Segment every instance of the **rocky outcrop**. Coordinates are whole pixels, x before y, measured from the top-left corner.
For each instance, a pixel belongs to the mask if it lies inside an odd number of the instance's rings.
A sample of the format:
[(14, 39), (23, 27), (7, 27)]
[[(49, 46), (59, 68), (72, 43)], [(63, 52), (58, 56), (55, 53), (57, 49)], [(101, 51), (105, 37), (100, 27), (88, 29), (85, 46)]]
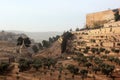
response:
[(43, 50), (39, 52), (39, 53), (34, 56), (35, 57), (59, 57), (61, 54), (61, 43), (58, 39), (58, 41), (55, 41), (50, 47)]

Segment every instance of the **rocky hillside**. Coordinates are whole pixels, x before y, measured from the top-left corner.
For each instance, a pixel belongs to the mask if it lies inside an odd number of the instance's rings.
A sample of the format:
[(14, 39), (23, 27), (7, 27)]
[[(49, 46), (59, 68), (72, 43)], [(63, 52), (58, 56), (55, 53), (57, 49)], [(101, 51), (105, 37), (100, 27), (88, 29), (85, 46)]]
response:
[(59, 41), (55, 41), (50, 47), (45, 49), (41, 51), (36, 55), (33, 57), (59, 57), (61, 54), (61, 42)]
[[(63, 47), (66, 49), (62, 52), (69, 53), (81, 52), (86, 53), (93, 53), (95, 49), (96, 53), (101, 54), (99, 53), (106, 54), (112, 54), (110, 55), (117, 53), (119, 53), (120, 52), (119, 48), (120, 50), (120, 27), (105, 27), (103, 28), (95, 29), (87, 30), (71, 32), (68, 34), (70, 37), (63, 36), (66, 37), (66, 40), (61, 38), (57, 41), (54, 43), (53, 43), (51, 47), (47, 48), (40, 52), (40, 54), (35, 55), (38, 56), (58, 56), (60, 55), (62, 51), (61, 49), (62, 41), (65, 41), (62, 43), (64, 43)], [(62, 40), (60, 41), (59, 41), (60, 39)]]
[[(70, 50), (66, 52), (75, 52), (77, 51), (85, 53), (93, 53), (95, 49), (95, 52), (96, 50), (98, 54), (103, 53), (105, 51), (105, 54), (106, 53), (115, 54), (113, 53), (118, 53), (120, 52), (119, 48), (120, 50), (120, 27), (106, 27), (108, 28), (103, 28), (90, 30), (86, 30), (74, 32), (72, 32), (73, 36), (72, 36), (73, 38), (72, 39), (67, 41), (68, 46), (67, 44), (66, 48), (67, 46), (66, 50)], [(101, 49), (103, 50), (104, 48), (104, 51), (102, 52), (101, 53)]]

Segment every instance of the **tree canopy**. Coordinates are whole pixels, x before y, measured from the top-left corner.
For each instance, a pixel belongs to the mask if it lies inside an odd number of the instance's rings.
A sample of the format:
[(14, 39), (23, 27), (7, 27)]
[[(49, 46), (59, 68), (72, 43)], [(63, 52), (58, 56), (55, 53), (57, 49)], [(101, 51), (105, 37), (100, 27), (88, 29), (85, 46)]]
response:
[(31, 42), (29, 38), (28, 37), (24, 38), (20, 36), (21, 37), (18, 37), (17, 41), (17, 45), (19, 46), (23, 45), (23, 42), (25, 46), (28, 47), (30, 46)]

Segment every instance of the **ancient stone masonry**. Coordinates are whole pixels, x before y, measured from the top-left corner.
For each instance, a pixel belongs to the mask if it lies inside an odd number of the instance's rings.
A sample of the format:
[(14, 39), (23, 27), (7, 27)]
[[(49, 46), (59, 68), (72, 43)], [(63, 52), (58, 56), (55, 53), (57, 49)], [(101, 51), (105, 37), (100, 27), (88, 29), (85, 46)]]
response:
[[(71, 40), (67, 42), (69, 42), (67, 48), (69, 51), (67, 52), (71, 52), (73, 53), (75, 51), (84, 51), (84, 53), (89, 53), (90, 50), (92, 54), (94, 51), (92, 53), (92, 50), (93, 48), (97, 50), (99, 52), (98, 50), (103, 49), (101, 50), (105, 49), (107, 54), (108, 53), (113, 52), (113, 54), (115, 50), (116, 53), (120, 52), (120, 9), (115, 9), (113, 10), (109, 10), (95, 13), (89, 14), (87, 15), (86, 20), (86, 25), (87, 25), (85, 30), (78, 31), (72, 32), (71, 32), (74, 36), (75, 37)], [(117, 12), (117, 17), (116, 19), (118, 20), (115, 20), (115, 15)], [(89, 52), (88, 50), (89, 48)]]
[[(88, 53), (92, 53), (96, 52), (98, 54), (102, 53), (105, 54), (111, 53), (112, 54), (116, 53), (120, 53), (120, 9), (116, 9), (112, 10), (109, 10), (95, 13), (89, 14), (87, 15), (86, 20), (86, 25), (87, 25), (85, 29), (83, 30), (70, 32), (72, 33), (74, 38), (73, 39), (68, 41), (67, 50), (69, 51), (66, 51), (70, 53), (79, 52)], [(115, 20), (115, 15), (117, 12), (117, 20)], [(102, 52), (104, 49), (104, 53)]]
[(110, 10), (99, 12), (88, 14), (86, 17), (86, 22), (87, 28), (96, 28), (97, 27), (98, 28), (102, 26), (103, 28), (105, 23), (107, 26), (107, 23), (111, 23), (111, 26), (113, 22), (114, 24), (115, 20), (115, 15), (114, 15), (117, 11), (120, 15), (120, 8), (118, 9)]

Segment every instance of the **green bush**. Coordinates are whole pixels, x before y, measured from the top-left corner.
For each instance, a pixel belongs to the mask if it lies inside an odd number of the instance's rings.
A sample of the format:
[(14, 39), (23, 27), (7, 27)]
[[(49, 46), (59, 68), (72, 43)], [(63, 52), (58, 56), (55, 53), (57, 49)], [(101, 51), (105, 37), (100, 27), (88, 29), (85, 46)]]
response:
[(105, 50), (106, 49), (101, 47), (100, 50), (100, 52), (104, 52)]
[(115, 21), (119, 21), (120, 19), (119, 11), (115, 12), (114, 16), (115, 20)]
[(73, 65), (68, 65), (67, 68), (72, 74), (78, 74), (79, 70), (80, 69)]
[(30, 69), (31, 67), (30, 68), (31, 61), (24, 59), (20, 59), (19, 62), (19, 66), (18, 67), (20, 72), (22, 72)]
[(1, 63), (0, 66), (0, 74), (3, 74), (7, 71), (10, 64), (8, 63)]
[(32, 64), (35, 69), (36, 69), (36, 72), (41, 66), (42, 68), (42, 61), (40, 59), (36, 59), (32, 62), (34, 63)]

